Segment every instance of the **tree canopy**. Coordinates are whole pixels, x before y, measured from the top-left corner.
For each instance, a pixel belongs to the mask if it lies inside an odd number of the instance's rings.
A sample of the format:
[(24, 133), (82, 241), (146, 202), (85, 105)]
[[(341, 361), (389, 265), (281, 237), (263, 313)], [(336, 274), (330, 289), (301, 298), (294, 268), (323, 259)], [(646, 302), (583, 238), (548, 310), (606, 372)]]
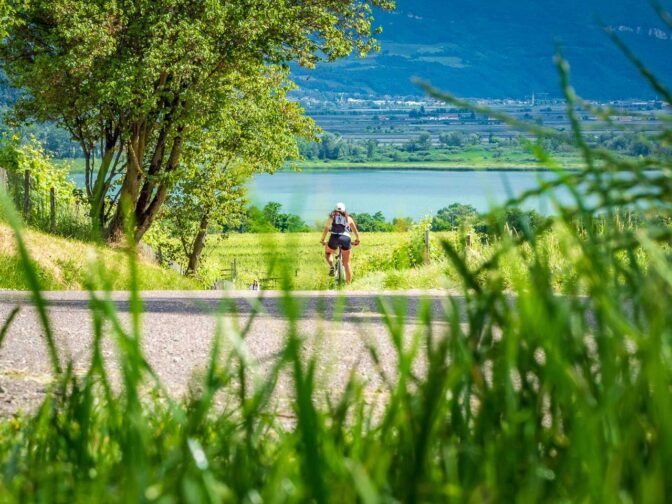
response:
[[(205, 130), (217, 134), (211, 126), (219, 120), (218, 111), (237, 98), (241, 81), (261, 75), (269, 64), (285, 64), (293, 60), (308, 68), (321, 59), (335, 60), (355, 50), (363, 54), (377, 46), (372, 36), (372, 10), (376, 7), (387, 9), (394, 7), (390, 0), (285, 0), (30, 0), (10, 0), (7, 4), (16, 11), (16, 24), (10, 25), (0, 51), (4, 70), (11, 84), (22, 92), (15, 108), (15, 117), (22, 121), (53, 121), (68, 130), (82, 147), (86, 161), (86, 187), (94, 223), (115, 240), (123, 228), (122, 200), (132, 212), (136, 225), (135, 238), (139, 240), (152, 223), (176, 179), (185, 145), (194, 142)], [(117, 191), (115, 181), (122, 180)]]

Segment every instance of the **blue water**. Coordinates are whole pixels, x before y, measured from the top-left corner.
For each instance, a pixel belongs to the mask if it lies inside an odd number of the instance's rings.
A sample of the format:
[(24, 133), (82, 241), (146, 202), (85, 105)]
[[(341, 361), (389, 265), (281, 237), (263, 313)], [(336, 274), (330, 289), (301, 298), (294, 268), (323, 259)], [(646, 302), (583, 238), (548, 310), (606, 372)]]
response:
[[(472, 205), (481, 212), (527, 190), (536, 187), (540, 178), (547, 178), (553, 176), (547, 172), (495, 171), (431, 171), (361, 169), (357, 170), (327, 170), (295, 172), (281, 172), (256, 176), (249, 184), (249, 198), (255, 205), (262, 206), (271, 201), (277, 201), (283, 205), (283, 210), (298, 214), (309, 223), (323, 219), (338, 201), (345, 202), (348, 210), (356, 213), (381, 211), (389, 220), (395, 217), (410, 217), (417, 219), (425, 215), (434, 214), (441, 208), (455, 202)], [(553, 210), (547, 198), (528, 201), (524, 207), (548, 214)], [(83, 186), (83, 175), (74, 175), (75, 181)], [(557, 195), (562, 201), (567, 199), (566, 192)]]
[[(546, 172), (443, 171), (336, 170), (330, 171), (279, 172), (273, 175), (264, 174), (256, 177), (250, 184), (250, 199), (255, 205), (262, 206), (272, 200), (282, 204), (284, 209), (300, 215), (309, 223), (321, 219), (341, 200), (345, 203), (348, 210), (355, 213), (380, 211), (389, 219), (402, 216), (416, 219), (428, 214), (435, 214), (437, 210), (455, 202), (472, 205), (480, 211), (484, 211), (538, 185), (539, 177), (547, 178), (553, 175)], [(536, 199), (524, 205), (529, 209), (535, 209), (545, 214), (552, 211), (549, 201)], [(563, 201), (568, 197), (566, 193), (557, 196)]]

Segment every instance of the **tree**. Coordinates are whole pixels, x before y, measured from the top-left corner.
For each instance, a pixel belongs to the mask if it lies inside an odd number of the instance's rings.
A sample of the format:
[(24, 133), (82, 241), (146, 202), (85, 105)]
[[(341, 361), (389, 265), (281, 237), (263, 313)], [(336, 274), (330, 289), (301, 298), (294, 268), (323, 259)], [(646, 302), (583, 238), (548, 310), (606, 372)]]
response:
[(410, 140), (403, 144), (403, 149), (409, 152), (423, 151), (427, 151), (431, 149), (432, 145), (432, 139), (431, 134), (425, 132), (420, 135), (416, 138)]
[(444, 146), (451, 147), (461, 147), (465, 142), (465, 137), (464, 133), (460, 132), (451, 132), (449, 133), (443, 133), (439, 135), (439, 143)]
[[(297, 138), (315, 139), (315, 128), (312, 121), (304, 116), (298, 103), (287, 99), (287, 92), (294, 87), (287, 79), (287, 70), (267, 66), (262, 76), (253, 78), (238, 87), (238, 100), (230, 101), (227, 107), (218, 111), (219, 119), (213, 126), (217, 133), (205, 130), (189, 144), (185, 146), (184, 158), (177, 181), (169, 197), (163, 217), (173, 233), (177, 235), (187, 261), (186, 274), (196, 274), (211, 224), (220, 228), (240, 226), (244, 218), (246, 201), (245, 182), (255, 173), (273, 173), (284, 164), (286, 159), (299, 157)], [(280, 206), (276, 203), (263, 208), (268, 222), (277, 222)], [(296, 227), (298, 223), (285, 218), (285, 227)]]
[(372, 138), (367, 140), (366, 144), (367, 152), (367, 157), (368, 159), (372, 159), (376, 154), (378, 147), (378, 141)]
[[(34, 0), (9, 0), (21, 22), (9, 27), (9, 35), (3, 39), (0, 52), (5, 73), (13, 86), (23, 91), (14, 111), (18, 120), (53, 121), (68, 130), (81, 146), (86, 160), (85, 184), (95, 228), (104, 229), (108, 238), (116, 241), (122, 234), (126, 208), (135, 220), (135, 240), (139, 240), (150, 227), (177, 180), (185, 147), (218, 120), (218, 111), (236, 98), (239, 81), (258, 75), (262, 66), (293, 61), (309, 67), (321, 59), (332, 60), (346, 56), (354, 49), (363, 54), (377, 46), (371, 35), (371, 8), (393, 8), (390, 0), (317, 0), (309, 2), (279, 2), (272, 0)], [(121, 179), (121, 187), (116, 191), (115, 180)]]
[(478, 212), (472, 205), (457, 203), (453, 203), (446, 207), (440, 209), (432, 220), (431, 227), (433, 231), (438, 231), (455, 230), (466, 225), (473, 224), (478, 217)]
[(383, 232), (392, 230), (392, 225), (386, 222), (382, 212), (379, 211), (372, 215), (367, 213), (352, 214), (352, 218), (356, 221), (359, 231), (364, 232)]

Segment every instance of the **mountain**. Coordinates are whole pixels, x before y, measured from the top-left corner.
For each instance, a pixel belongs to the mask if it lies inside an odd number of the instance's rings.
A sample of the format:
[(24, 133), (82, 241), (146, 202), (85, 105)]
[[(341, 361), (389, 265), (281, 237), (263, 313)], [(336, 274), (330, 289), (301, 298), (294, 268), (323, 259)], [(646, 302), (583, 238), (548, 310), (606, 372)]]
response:
[[(559, 96), (559, 77), (552, 60), (558, 46), (571, 64), (572, 84), (582, 96), (593, 99), (644, 98), (654, 97), (652, 90), (604, 32), (613, 29), (663, 82), (672, 84), (672, 26), (665, 23), (646, 0), (398, 0), (395, 12), (375, 12), (376, 24), (384, 29), (379, 38), (382, 50), (363, 59), (354, 57), (338, 62), (320, 65), (314, 71), (294, 68), (294, 77), (304, 90), (396, 95), (421, 94), (411, 79), (417, 76), (443, 89), (466, 97), (517, 98), (539, 93)], [(662, 1), (664, 9), (671, 10), (672, 0)]]

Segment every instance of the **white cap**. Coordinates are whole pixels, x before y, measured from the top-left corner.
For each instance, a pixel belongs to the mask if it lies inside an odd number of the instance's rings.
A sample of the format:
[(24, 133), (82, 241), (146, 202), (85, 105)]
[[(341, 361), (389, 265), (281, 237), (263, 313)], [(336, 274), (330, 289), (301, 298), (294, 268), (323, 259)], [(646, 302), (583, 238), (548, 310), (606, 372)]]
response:
[(346, 209), (345, 204), (341, 202), (338, 202), (336, 205), (335, 209), (340, 212), (344, 212)]

